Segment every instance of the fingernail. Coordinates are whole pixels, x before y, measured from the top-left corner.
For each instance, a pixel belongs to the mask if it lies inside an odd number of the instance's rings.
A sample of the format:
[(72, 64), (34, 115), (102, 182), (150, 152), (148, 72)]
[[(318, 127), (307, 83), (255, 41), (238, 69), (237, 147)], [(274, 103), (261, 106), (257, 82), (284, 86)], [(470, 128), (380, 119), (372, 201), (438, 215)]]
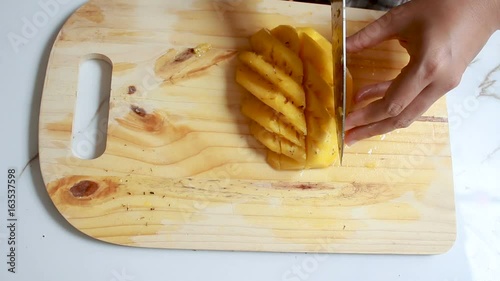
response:
[(364, 100), (365, 96), (370, 92), (370, 89), (367, 89), (366, 88), (359, 90), (354, 96), (354, 100), (353, 98), (354, 103), (358, 103)]
[(346, 118), (345, 124), (344, 127), (344, 131), (348, 131), (352, 129), (353, 128), (355, 127), (352, 124), (352, 123), (349, 118)]
[(350, 147), (354, 145), (354, 144), (358, 142), (358, 140), (348, 140), (347, 142), (347, 139), (345, 143), (346, 145), (346, 146)]

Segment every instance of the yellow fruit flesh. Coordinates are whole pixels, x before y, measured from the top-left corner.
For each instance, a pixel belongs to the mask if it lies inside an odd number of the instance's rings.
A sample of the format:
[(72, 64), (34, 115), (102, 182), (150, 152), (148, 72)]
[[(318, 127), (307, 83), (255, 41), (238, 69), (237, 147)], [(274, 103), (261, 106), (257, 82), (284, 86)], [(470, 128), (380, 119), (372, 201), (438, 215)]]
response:
[(304, 85), (306, 93), (306, 100), (307, 104), (306, 113), (306, 120), (308, 129), (308, 135), (306, 136), (307, 154), (307, 168), (322, 168), (330, 166), (336, 159), (337, 140), (336, 133), (336, 125), (334, 117), (334, 103), (332, 89), (320, 76), (319, 74), (309, 62), (305, 62), (306, 68)]
[(312, 64), (318, 72), (323, 79), (331, 86), (333, 86), (333, 59), (331, 43), (326, 49), (319, 43), (306, 33), (302, 33), (301, 36), (302, 48), (301, 46), (300, 57), (303, 62), (308, 62)]
[(279, 113), (283, 114), (283, 119), (289, 123), (297, 129), (299, 133), (306, 135), (307, 133), (305, 118), (303, 111), (297, 107), (283, 96), (277, 88), (247, 67), (242, 65), (237, 67), (236, 76), (236, 80), (238, 83), (264, 103)]
[[(333, 71), (332, 46), (330, 42), (312, 28), (295, 28), (288, 26), (279, 26), (270, 32), (264, 29), (253, 35), (250, 40), (254, 52), (243, 52), (238, 56), (242, 64), (237, 68), (236, 81), (252, 94), (242, 99), (241, 111), (251, 119), (250, 132), (269, 149), (266, 159), (269, 165), (278, 170), (296, 170), (314, 168), (323, 168), (332, 165), (337, 157), (337, 129), (335, 121), (335, 107), (333, 93)], [(347, 105), (349, 110), (351, 104), (352, 78), (348, 72), (347, 79), (348, 96)]]
[(298, 161), (304, 162), (306, 159), (306, 152), (303, 147), (300, 147), (268, 131), (257, 123), (252, 121), (249, 126), (251, 134), (265, 146), (271, 151), (284, 155)]
[(260, 142), (270, 150), (275, 152), (277, 153), (281, 153), (281, 147), (279, 141), (279, 137), (276, 135), (268, 131), (257, 123), (253, 121), (251, 121), (249, 125), (249, 129), (251, 134)]
[(321, 48), (327, 52), (328, 54), (332, 54), (332, 44), (322, 35), (314, 29), (310, 27), (300, 27), (296, 29), (299, 35), (299, 38), (305, 34), (306, 34), (321, 46)]
[(266, 160), (270, 166), (277, 170), (300, 170), (305, 169), (305, 162), (295, 160), (282, 154), (277, 153), (272, 151), (268, 151), (267, 155)]
[(271, 34), (277, 39), (284, 45), (292, 51), (297, 54), (299, 54), (298, 53), (300, 49), (300, 40), (299, 35), (297, 31), (294, 27), (287, 25), (281, 25), (271, 30)]
[(264, 59), (281, 69), (295, 81), (300, 84), (303, 78), (303, 69), (302, 62), (295, 52), (289, 49), (277, 39), (266, 29), (262, 29), (250, 37), (250, 43), (254, 52), (263, 56)]
[(272, 133), (277, 134), (281, 137), (299, 146), (305, 147), (305, 136), (297, 132), (291, 125), (286, 123), (281, 115), (270, 107), (268, 106), (252, 95), (246, 95), (242, 98), (241, 107), (242, 113)]
[(282, 70), (265, 61), (263, 57), (251, 52), (243, 52), (238, 55), (240, 61), (245, 65), (278, 88), (282, 92), (284, 96), (291, 100), (297, 107), (305, 107), (305, 96), (304, 91), (299, 83), (295, 81)]

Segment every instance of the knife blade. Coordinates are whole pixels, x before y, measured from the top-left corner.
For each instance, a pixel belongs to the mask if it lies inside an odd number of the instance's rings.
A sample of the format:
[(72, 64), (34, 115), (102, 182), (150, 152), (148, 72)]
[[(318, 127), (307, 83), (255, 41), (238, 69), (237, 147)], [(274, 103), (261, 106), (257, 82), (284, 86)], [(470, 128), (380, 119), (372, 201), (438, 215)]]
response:
[(346, 104), (346, 55), (345, 46), (346, 39), (345, 4), (345, 0), (331, 0), (332, 16), (332, 48), (334, 64), (333, 65), (333, 92), (335, 105), (335, 120), (337, 127), (337, 133), (339, 162), (342, 165), (343, 154), (344, 150), (344, 144), (345, 134), (344, 130), (345, 126)]

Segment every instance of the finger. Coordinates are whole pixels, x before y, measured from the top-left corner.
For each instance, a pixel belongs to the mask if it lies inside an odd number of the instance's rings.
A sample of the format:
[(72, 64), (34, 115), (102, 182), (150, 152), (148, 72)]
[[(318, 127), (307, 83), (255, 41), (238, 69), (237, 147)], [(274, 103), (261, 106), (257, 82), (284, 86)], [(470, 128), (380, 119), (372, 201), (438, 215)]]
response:
[(385, 94), (389, 87), (393, 81), (391, 80), (392, 81), (387, 81), (375, 84), (369, 85), (363, 87), (354, 95), (353, 100), (354, 103), (358, 103), (370, 100), (378, 99), (384, 97)]
[(403, 4), (390, 10), (381, 17), (346, 39), (346, 52), (357, 52), (369, 47), (374, 46), (394, 36), (404, 27), (401, 21), (406, 19), (401, 15), (407, 5)]
[(446, 93), (442, 88), (433, 84), (428, 87), (405, 109), (403, 113), (398, 116), (386, 119), (378, 122), (355, 128), (347, 132), (345, 141), (348, 146), (350, 146), (360, 140), (375, 136), (384, 134), (394, 130), (408, 127), (410, 125), (424, 113), (428, 110), (430, 106)]
[(403, 69), (399, 76), (390, 84), (383, 98), (373, 102), (366, 106), (349, 114), (346, 120), (346, 131), (355, 127), (362, 126), (380, 121), (388, 118), (395, 117), (402, 113), (404, 110), (415, 98), (426, 87), (430, 84), (430, 75), (428, 79), (426, 76), (421, 74), (422, 70), (421, 63), (413, 63), (411, 60), (409, 65)]
[(351, 101), (352, 103), (349, 113), (358, 110), (379, 99), (384, 97), (386, 92), (392, 81), (387, 81), (385, 82), (379, 83), (366, 86), (360, 89), (353, 97)]

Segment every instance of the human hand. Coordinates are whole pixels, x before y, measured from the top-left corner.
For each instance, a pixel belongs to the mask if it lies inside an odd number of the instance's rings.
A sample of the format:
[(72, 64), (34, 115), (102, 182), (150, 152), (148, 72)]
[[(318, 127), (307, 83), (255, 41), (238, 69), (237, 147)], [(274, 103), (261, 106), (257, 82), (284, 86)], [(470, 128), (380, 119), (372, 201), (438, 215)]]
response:
[(360, 140), (409, 126), (419, 117), (436, 101), (446, 93), (458, 85), (465, 70), (469, 64), (477, 55), (492, 34), (500, 28), (500, 0), (484, 0), (480, 1), (462, 0), (414, 0), (393, 9), (377, 20), (347, 39), (347, 52), (357, 52), (389, 39), (398, 39), (410, 56), (409, 63), (394, 80), (364, 87), (353, 96), (353, 104), (359, 104), (376, 98), (376, 101), (349, 114), (346, 119), (346, 144), (351, 145)]

